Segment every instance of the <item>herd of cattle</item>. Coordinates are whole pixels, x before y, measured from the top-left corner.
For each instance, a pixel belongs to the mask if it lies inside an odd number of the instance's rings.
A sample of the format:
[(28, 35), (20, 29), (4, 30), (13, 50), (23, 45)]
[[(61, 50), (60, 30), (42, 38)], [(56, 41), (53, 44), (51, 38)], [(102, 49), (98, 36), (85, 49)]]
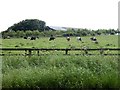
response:
[(36, 39), (40, 37), (31, 36), (33, 37), (24, 37), (24, 39), (36, 40)]
[[(33, 37), (24, 37), (24, 39), (36, 40), (36, 39), (40, 37), (31, 36)], [(90, 40), (94, 42), (96, 43), (94, 44), (98, 44), (98, 41), (96, 37), (91, 37)], [(49, 41), (55, 40), (56, 39), (52, 34), (49, 38)], [(82, 38), (80, 37), (75, 38), (78, 40), (76, 41), (82, 41)], [(66, 40), (69, 41), (72, 39), (70, 37), (66, 37)]]
[[(34, 36), (30, 36), (28, 37), (26, 36), (22, 38), (26, 39), (33, 40), (39, 39), (39, 37)], [(96, 44), (98, 44), (98, 41), (96, 37), (91, 37), (90, 40)], [(49, 38), (49, 41), (55, 40), (56, 39), (52, 34)], [(83, 44), (83, 41), (81, 37), (77, 37), (77, 39), (76, 37), (77, 41), (81, 41)], [(68, 36), (67, 38), (66, 36), (66, 40), (69, 41), (72, 39)], [(2, 39), (10, 39), (9, 35), (8, 37)]]

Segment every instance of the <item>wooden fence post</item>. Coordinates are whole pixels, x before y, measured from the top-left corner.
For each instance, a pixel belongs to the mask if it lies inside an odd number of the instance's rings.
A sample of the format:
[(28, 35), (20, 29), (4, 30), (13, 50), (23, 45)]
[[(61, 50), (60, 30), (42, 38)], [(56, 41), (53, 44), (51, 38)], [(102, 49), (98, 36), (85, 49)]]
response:
[(27, 50), (25, 50), (25, 57), (27, 54)]
[(68, 53), (68, 49), (66, 49), (65, 52), (66, 56)]
[(86, 55), (87, 53), (88, 55), (88, 52), (86, 48), (84, 50)]
[(32, 52), (29, 48), (29, 56), (31, 56)]
[(39, 49), (37, 52), (37, 53), (39, 57)]
[(102, 48), (100, 51), (100, 54), (103, 54), (104, 52), (104, 50)]

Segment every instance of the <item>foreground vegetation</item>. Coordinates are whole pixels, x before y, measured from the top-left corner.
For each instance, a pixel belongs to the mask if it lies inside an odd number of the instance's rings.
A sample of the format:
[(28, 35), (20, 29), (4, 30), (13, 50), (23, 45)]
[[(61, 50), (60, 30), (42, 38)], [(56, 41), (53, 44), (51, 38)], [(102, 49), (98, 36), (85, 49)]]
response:
[(3, 84), (3, 88), (50, 88), (52, 87), (57, 88), (116, 88), (120, 87), (118, 81), (119, 81), (118, 74), (118, 57), (116, 56), (78, 56), (70, 55), (72, 56), (54, 55), (52, 56), (50, 55), (46, 56), (32, 56), (31, 58), (27, 57), (17, 56), (4, 56), (3, 59), (2, 74), (3, 72), (3, 81), (2, 86)]
[[(2, 81), (2, 87), (5, 88), (116, 88), (120, 87), (118, 73), (118, 56), (103, 56), (105, 55), (90, 56), (86, 55), (82, 56), (77, 55), (79, 56), (74, 55), (74, 52), (70, 52), (73, 54), (69, 55), (65, 55), (61, 54), (57, 55), (56, 56), (56, 52), (49, 52), (49, 54), (47, 55), (33, 56), (29, 57), (21, 56), (3, 56), (2, 61), (2, 70), (3, 76)], [(66, 41), (66, 37), (58, 37), (53, 41), (48, 41), (49, 37), (40, 38), (36, 40), (32, 40), (20, 38), (4, 39), (3, 38), (2, 43), (0, 43), (1, 46), (5, 48), (85, 48), (83, 47), (90, 48), (118, 48), (118, 36), (112, 35), (102, 35), (100, 36), (96, 36), (96, 39), (97, 37), (99, 43), (95, 44), (94, 42), (90, 41), (90, 36), (82, 37), (83, 41), (78, 41), (77, 42), (76, 37), (71, 37), (71, 41), (70, 42)], [(51, 54), (55, 53), (54, 55)], [(112, 52), (115, 53), (117, 52)]]

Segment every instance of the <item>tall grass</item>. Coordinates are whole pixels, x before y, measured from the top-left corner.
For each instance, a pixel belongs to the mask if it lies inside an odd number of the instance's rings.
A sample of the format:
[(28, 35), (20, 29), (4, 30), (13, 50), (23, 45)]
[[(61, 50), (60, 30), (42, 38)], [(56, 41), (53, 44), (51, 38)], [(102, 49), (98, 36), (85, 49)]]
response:
[[(69, 56), (60, 54), (56, 56), (56, 54), (60, 52), (46, 52), (44, 53), (49, 53), (49, 55), (25, 57), (26, 56), (3, 56), (2, 61), (2, 75), (3, 73), (2, 82), (2, 87), (5, 88), (34, 88), (116, 88), (120, 87), (118, 73), (118, 67), (119, 69), (118, 62), (118, 56), (106, 56), (102, 55), (94, 56), (90, 56), (86, 55), (82, 56), (77, 56), (73, 55), (74, 52), (69, 51), (71, 52), (68, 53), (73, 53)], [(49, 38), (41, 38), (34, 41), (21, 39), (8, 39), (2, 40), (2, 47), (21, 48), (72, 48), (81, 48), (85, 47), (90, 48), (117, 48), (118, 46), (118, 36), (111, 36), (113, 35), (108, 36), (102, 35), (104, 36), (96, 36), (98, 40), (99, 44), (96, 44), (90, 41), (90, 37), (89, 36), (83, 37), (82, 36), (83, 42), (77, 42), (76, 37), (72, 37), (70, 42), (66, 41), (66, 39), (62, 37), (57, 38), (53, 41), (48, 41)], [(115, 52), (111, 52), (107, 52), (104, 53), (117, 53)], [(22, 52), (12, 52), (15, 53), (24, 53)], [(51, 53), (57, 53), (53, 55)], [(11, 53), (9, 52), (4, 52), (7, 53)], [(100, 53), (98, 52), (93, 52), (96, 53)]]
[(60, 55), (52, 55), (54, 56), (49, 55), (47, 56), (37, 56), (39, 57), (33, 56), (30, 58), (31, 57), (27, 57), (15, 56), (17, 57), (10, 56), (6, 57), (8, 56), (3, 57), (3, 82), (3, 88), (20, 88), (18, 87), (27, 88), (32, 88), (30, 87), (39, 88), (116, 88), (120, 87), (119, 83), (117, 82), (119, 81), (118, 76), (118, 57), (116, 56), (96, 56), (98, 57), (92, 56), (78, 56), (70, 55), (72, 56)]

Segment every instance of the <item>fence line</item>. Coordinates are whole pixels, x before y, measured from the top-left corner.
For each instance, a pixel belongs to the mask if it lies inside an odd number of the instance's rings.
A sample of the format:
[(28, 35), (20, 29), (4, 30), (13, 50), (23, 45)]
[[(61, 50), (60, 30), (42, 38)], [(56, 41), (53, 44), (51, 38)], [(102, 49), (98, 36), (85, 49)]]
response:
[[(25, 55), (27, 55), (31, 56), (32, 55), (32, 51), (37, 51), (38, 56), (39, 55), (39, 51), (65, 51), (66, 56), (68, 53), (68, 51), (84, 51), (86, 55), (87, 53), (88, 55), (88, 51), (98, 51), (101, 53), (99, 54), (104, 54), (104, 51), (108, 50), (111, 51), (120, 51), (120, 48), (99, 48), (93, 49), (81, 48), (83, 49), (77, 48), (66, 48), (62, 49), (58, 48), (0, 48), (0, 50), (5, 51), (25, 51)], [(118, 55), (120, 55), (119, 52)], [(27, 53), (28, 51), (28, 55)], [(2, 55), (3, 55), (3, 54), (2, 53)]]

